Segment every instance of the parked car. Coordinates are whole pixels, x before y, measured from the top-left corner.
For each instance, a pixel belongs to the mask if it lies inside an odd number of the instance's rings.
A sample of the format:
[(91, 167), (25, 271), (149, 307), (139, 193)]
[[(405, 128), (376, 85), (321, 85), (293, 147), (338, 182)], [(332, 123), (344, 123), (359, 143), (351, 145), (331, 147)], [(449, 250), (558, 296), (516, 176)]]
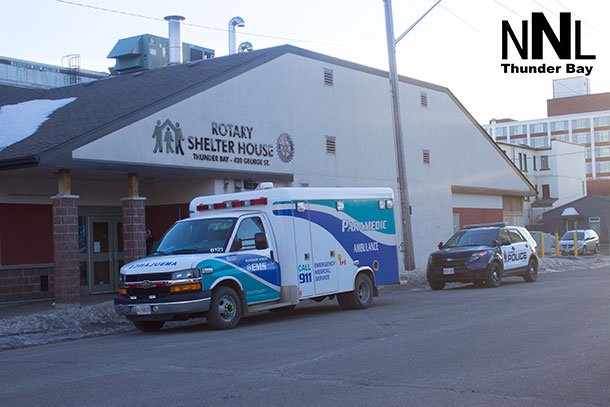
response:
[(567, 255), (574, 254), (574, 232), (576, 234), (578, 254), (583, 255), (587, 253), (597, 253), (599, 249), (599, 237), (595, 231), (591, 229), (585, 230), (569, 230), (562, 236), (559, 242), (559, 247), (562, 255)]
[(503, 277), (514, 276), (522, 276), (526, 282), (533, 282), (537, 280), (538, 260), (536, 253), (537, 244), (526, 228), (513, 226), (490, 226), (466, 229), (458, 231), (445, 243), (439, 243), (438, 250), (429, 255), (427, 269), (427, 278), (432, 290), (442, 290), (447, 282), (473, 283), (478, 286), (498, 287), (501, 283)]

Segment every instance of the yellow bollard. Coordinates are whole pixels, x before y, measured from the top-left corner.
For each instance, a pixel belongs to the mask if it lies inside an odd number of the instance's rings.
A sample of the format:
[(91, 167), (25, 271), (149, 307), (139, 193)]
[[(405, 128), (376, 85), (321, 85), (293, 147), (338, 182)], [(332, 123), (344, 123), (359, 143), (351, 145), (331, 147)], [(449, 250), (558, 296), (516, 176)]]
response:
[(555, 239), (556, 257), (558, 258), (560, 256), (559, 245), (559, 237), (557, 232), (555, 235)]
[(541, 258), (544, 258), (544, 247), (543, 236), (543, 232), (540, 232), (540, 254)]
[(577, 232), (574, 232), (574, 255), (577, 256), (578, 256), (577, 238)]

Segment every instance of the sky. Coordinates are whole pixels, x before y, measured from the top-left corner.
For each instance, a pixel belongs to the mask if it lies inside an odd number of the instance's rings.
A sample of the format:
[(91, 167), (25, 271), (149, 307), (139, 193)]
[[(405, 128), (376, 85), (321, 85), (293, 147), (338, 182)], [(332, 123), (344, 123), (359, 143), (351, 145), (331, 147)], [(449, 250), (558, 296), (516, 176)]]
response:
[[(0, 56), (58, 65), (62, 65), (62, 56), (80, 53), (82, 69), (107, 72), (115, 60), (105, 58), (119, 39), (144, 34), (167, 37), (168, 28), (165, 15), (181, 15), (185, 17), (182, 27), (182, 41), (214, 49), (217, 57), (228, 54), (228, 22), (234, 15), (245, 19), (245, 27), (237, 29), (237, 44), (247, 41), (256, 49), (288, 44), (380, 69), (388, 70), (385, 15), (383, 0), (120, 0), (0, 0), (0, 12), (5, 17), (0, 25)], [(589, 77), (592, 93), (610, 92), (610, 25), (606, 22), (610, 11), (610, 2), (603, 0), (443, 0), (396, 46), (398, 74), (448, 87), (480, 124), (487, 124), (491, 118), (534, 119), (546, 117), (546, 100), (553, 97), (552, 80), (578, 75), (565, 72), (566, 63), (594, 66)], [(521, 20), (531, 20), (532, 12), (543, 12), (555, 31), (559, 34), (559, 12), (572, 12), (572, 21), (582, 20), (581, 54), (597, 56), (595, 60), (559, 60), (545, 39), (544, 60), (520, 59), (512, 42), (508, 44), (509, 61), (502, 61), (501, 21), (507, 19), (517, 36), (521, 35)], [(436, 0), (393, 0), (394, 29), (396, 38), (430, 8)], [(529, 66), (558, 65), (562, 67), (560, 73), (504, 74), (501, 64), (506, 62)], [(571, 35), (574, 43), (574, 23)]]

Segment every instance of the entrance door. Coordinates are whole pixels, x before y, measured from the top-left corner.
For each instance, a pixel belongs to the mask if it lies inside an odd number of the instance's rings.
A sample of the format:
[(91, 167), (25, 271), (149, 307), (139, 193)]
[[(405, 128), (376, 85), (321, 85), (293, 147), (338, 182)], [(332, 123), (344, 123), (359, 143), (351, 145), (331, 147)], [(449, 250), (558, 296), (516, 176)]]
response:
[(118, 290), (118, 274), (123, 262), (123, 247), (122, 224), (120, 219), (113, 218), (89, 217), (89, 237), (88, 242), (89, 250), (89, 260), (88, 264), (90, 292), (93, 294), (114, 292)]

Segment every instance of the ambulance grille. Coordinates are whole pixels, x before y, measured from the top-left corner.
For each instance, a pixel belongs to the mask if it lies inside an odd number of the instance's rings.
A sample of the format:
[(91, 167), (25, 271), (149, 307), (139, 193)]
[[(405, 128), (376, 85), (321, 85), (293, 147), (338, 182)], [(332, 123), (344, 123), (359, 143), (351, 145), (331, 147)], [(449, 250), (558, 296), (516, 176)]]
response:
[(148, 280), (149, 281), (163, 281), (171, 279), (172, 273), (148, 273), (150, 274), (130, 275), (126, 275), (126, 282), (139, 282)]

